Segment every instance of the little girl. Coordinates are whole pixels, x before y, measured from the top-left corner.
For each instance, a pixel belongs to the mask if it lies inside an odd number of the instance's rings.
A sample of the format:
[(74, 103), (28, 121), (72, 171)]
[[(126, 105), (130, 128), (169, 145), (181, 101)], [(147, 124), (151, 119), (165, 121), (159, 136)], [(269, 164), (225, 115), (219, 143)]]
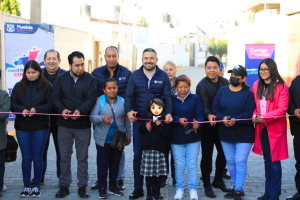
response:
[(167, 166), (165, 157), (165, 153), (167, 152), (166, 145), (169, 141), (168, 138), (170, 134), (170, 129), (169, 125), (164, 122), (158, 120), (164, 120), (165, 110), (165, 105), (162, 99), (155, 96), (150, 102), (148, 108), (148, 115), (152, 117), (151, 121), (142, 123), (139, 128), (139, 133), (143, 134), (142, 147), (143, 148), (142, 155), (141, 175), (145, 176), (146, 178), (147, 196), (147, 200), (152, 200), (154, 195), (154, 199), (157, 200), (160, 198), (160, 192), (161, 176), (167, 176)]

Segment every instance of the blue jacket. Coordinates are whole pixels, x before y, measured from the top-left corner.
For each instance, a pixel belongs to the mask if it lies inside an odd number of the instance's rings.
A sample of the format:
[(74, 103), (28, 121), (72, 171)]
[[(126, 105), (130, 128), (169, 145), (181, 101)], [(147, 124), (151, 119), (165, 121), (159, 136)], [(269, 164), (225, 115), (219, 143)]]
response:
[(55, 80), (56, 80), (57, 76), (59, 75), (65, 72), (67, 71), (59, 67), (58, 70), (55, 75), (56, 75), (56, 76), (52, 81), (49, 79), (49, 75), (50, 76), (45, 67), (43, 68), (42, 69), (43, 73), (46, 79), (53, 85)]
[(125, 99), (125, 112), (127, 113), (133, 110), (138, 112), (137, 115), (138, 118), (150, 118), (147, 114), (148, 105), (150, 101), (155, 95), (159, 95), (163, 97), (165, 102), (166, 108), (166, 114), (172, 114), (172, 104), (171, 87), (169, 78), (166, 72), (162, 70), (156, 65), (156, 71), (154, 75), (151, 80), (149, 90), (148, 87), (148, 80), (147, 76), (143, 73), (143, 66), (139, 67), (141, 68), (133, 72), (130, 78), (128, 83), (127, 88)]
[(194, 119), (199, 122), (205, 121), (204, 120), (204, 110), (203, 105), (201, 99), (199, 95), (192, 94), (190, 93), (183, 102), (175, 95), (173, 97), (173, 121), (171, 125), (171, 144), (186, 144), (201, 141), (201, 128), (203, 124), (199, 124), (199, 127), (196, 134), (193, 130), (189, 134), (185, 133), (192, 129), (193, 125), (189, 123), (187, 127), (183, 127), (179, 122), (180, 117), (181, 118), (186, 118), (188, 122), (192, 122), (193, 122)]
[[(117, 75), (118, 89), (118, 95), (124, 98), (125, 98), (126, 88), (127, 90), (127, 85), (131, 72), (125, 67), (121, 65), (118, 65)], [(104, 94), (103, 90), (104, 86), (104, 83), (106, 78), (105, 73), (106, 65), (94, 69), (94, 70), (92, 73), (92, 75), (97, 78), (97, 95), (98, 97)]]

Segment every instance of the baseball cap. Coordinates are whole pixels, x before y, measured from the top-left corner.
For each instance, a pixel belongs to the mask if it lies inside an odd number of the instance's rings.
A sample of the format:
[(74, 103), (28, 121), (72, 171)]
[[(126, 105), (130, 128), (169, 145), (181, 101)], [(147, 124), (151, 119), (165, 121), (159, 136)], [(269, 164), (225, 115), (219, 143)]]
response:
[(220, 69), (223, 70), (224, 68), (224, 66), (223, 62), (220, 62)]
[(227, 72), (229, 73), (233, 73), (238, 76), (248, 77), (247, 76), (247, 72), (246, 68), (240, 65), (235, 66), (233, 69), (232, 69)]

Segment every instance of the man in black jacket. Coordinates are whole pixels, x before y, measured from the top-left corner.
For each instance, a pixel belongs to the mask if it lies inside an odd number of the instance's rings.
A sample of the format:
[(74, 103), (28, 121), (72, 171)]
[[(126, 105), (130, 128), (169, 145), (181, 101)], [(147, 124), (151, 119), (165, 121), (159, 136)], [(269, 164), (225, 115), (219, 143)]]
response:
[[(202, 139), (202, 143), (201, 147), (202, 151), (201, 168), (201, 174), (202, 174), (206, 197), (216, 198), (211, 186), (216, 188), (220, 188), (224, 192), (229, 192), (229, 189), (225, 185), (223, 178), (223, 172), (226, 165), (226, 161), (225, 156), (223, 151), (218, 133), (218, 128), (216, 123), (207, 123), (203, 125)], [(210, 121), (214, 121), (214, 114), (212, 110), (212, 106), (214, 98), (218, 90), (223, 86), (229, 85), (228, 80), (224, 78), (219, 76), (220, 67), (220, 63), (219, 59), (213, 56), (209, 56), (205, 63), (205, 68), (206, 76), (198, 84), (196, 89), (196, 93), (200, 96), (204, 106), (204, 113), (206, 120)], [(216, 170), (214, 180), (211, 185), (210, 179), (210, 175), (212, 171), (212, 159), (214, 146), (215, 144), (218, 152), (216, 160)]]
[(294, 137), (293, 141), (294, 149), (294, 155), (296, 162), (295, 166), (296, 170), (295, 181), (297, 192), (294, 196), (287, 197), (286, 199), (289, 200), (300, 200), (300, 75), (298, 75), (292, 82), (289, 89), (289, 99), (288, 114), (291, 115), (295, 115), (289, 117), (290, 123), (290, 127), (291, 133)]
[[(117, 95), (121, 96), (121, 97), (125, 98), (126, 88), (127, 90), (127, 85), (131, 72), (125, 67), (119, 64), (119, 55), (117, 47), (113, 46), (110, 46), (106, 48), (104, 57), (106, 62), (106, 65), (97, 68), (93, 71), (92, 75), (97, 78), (97, 83), (98, 97), (104, 94), (103, 87), (104, 87), (104, 83), (107, 78), (115, 78), (118, 84), (118, 91)], [(125, 174), (125, 151), (123, 150), (119, 168), (119, 171), (117, 180), (118, 182), (118, 186), (120, 190), (124, 190), (125, 188), (124, 182)], [(93, 185), (92, 185), (91, 189), (99, 189), (98, 186), (98, 181)], [(97, 161), (99, 160), (98, 158)], [(97, 165), (98, 167), (98, 162)]]
[[(53, 49), (49, 49), (45, 54), (44, 57), (44, 62), (45, 66), (42, 70), (45, 77), (53, 86), (54, 81), (56, 80), (57, 76), (65, 72), (65, 70), (60, 68), (59, 66), (61, 61), (59, 52)], [(45, 182), (44, 180), (47, 167), (47, 153), (49, 145), (50, 137), (51, 132), (52, 134), (56, 152), (57, 159), (56, 160), (57, 172), (56, 172), (58, 179), (60, 176), (60, 156), (57, 138), (58, 128), (57, 124), (56, 126), (56, 121), (57, 117), (55, 116), (50, 116), (50, 123), (49, 134), (45, 147), (43, 155), (43, 162), (44, 162), (42, 175), (41, 184), (44, 184)], [(32, 186), (34, 182), (34, 180), (33, 179), (32, 182)], [(55, 110), (53, 110), (53, 113), (55, 113)]]
[(60, 189), (56, 194), (56, 198), (63, 198), (69, 194), (69, 188), (72, 181), (71, 170), (71, 160), (74, 138), (75, 140), (75, 145), (77, 161), (78, 193), (81, 198), (89, 198), (89, 195), (86, 190), (88, 179), (88, 148), (90, 144), (91, 134), (91, 123), (89, 117), (77, 115), (89, 115), (96, 102), (97, 94), (97, 82), (95, 77), (84, 71), (84, 56), (81, 52), (75, 51), (68, 56), (70, 70), (57, 77), (53, 87), (52, 102), (57, 112), (63, 115), (57, 118), (58, 132), (58, 144), (59, 146), (61, 159), (60, 164), (61, 169), (60, 182)]

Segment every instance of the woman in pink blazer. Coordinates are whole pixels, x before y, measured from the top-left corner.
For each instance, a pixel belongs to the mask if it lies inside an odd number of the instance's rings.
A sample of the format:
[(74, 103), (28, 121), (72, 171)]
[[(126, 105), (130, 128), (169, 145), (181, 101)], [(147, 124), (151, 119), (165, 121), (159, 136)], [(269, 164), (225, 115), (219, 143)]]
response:
[(253, 91), (256, 104), (256, 109), (253, 115), (253, 122), (256, 124), (255, 129), (255, 142), (253, 148), (253, 152), (264, 156), (265, 170), (265, 192), (263, 196), (258, 198), (258, 200), (277, 200), (281, 194), (281, 180), (282, 172), (280, 160), (286, 159), (288, 158), (287, 135), (287, 123), (285, 115), (288, 107), (289, 97), (288, 88), (279, 74), (277, 68), (276, 62), (268, 57), (261, 62), (258, 69), (259, 73), (259, 80), (254, 83), (253, 87)]

